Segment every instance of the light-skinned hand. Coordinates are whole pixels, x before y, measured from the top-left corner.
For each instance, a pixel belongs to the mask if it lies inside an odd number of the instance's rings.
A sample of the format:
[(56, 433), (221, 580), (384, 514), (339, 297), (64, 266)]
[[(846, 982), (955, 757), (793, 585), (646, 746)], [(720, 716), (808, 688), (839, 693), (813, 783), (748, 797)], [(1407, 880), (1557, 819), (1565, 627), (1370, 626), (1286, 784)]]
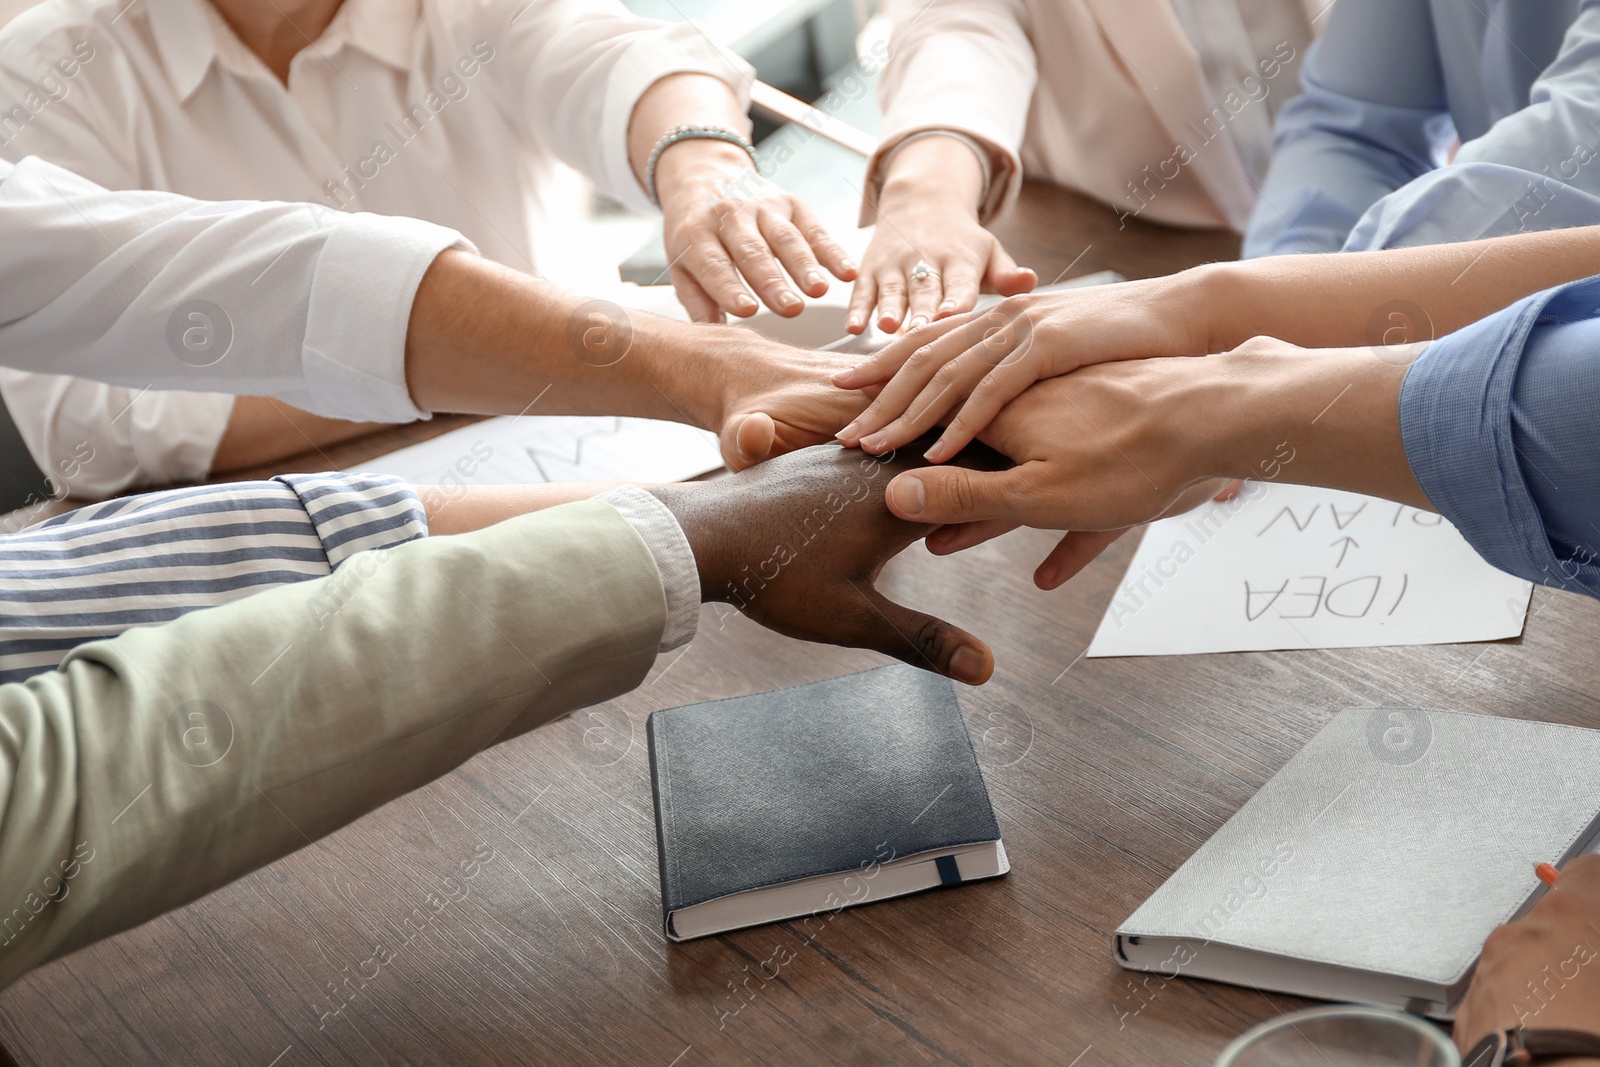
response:
[(882, 387), (875, 402), (838, 436), (843, 443), (870, 451), (899, 448), (942, 423), (947, 427), (927, 455), (937, 463), (958, 452), (982, 432), (1005, 405), (1037, 382), (1098, 363), (1155, 357), (1205, 354), (1205, 334), (1173, 310), (1162, 283), (1134, 282), (1053, 293), (1016, 296), (981, 310), (940, 321), (895, 340), (870, 359), (833, 380), (842, 388)]

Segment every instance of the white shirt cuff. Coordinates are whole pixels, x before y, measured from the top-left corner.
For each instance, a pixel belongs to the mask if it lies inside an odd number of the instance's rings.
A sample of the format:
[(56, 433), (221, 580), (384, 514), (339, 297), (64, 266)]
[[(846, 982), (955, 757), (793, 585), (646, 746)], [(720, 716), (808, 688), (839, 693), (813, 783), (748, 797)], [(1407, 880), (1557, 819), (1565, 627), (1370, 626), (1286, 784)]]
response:
[(672, 512), (653, 495), (635, 487), (625, 486), (607, 492), (594, 499), (614, 507), (641, 537), (654, 558), (662, 580), (667, 620), (660, 647), (661, 653), (686, 645), (694, 636), (698, 625), (701, 594), (699, 570), (686, 537)]
[(429, 417), (412, 401), (405, 378), (405, 349), (411, 309), (421, 279), (441, 252), (454, 248), (477, 252), (474, 246), (454, 230), (413, 219), (365, 214), (342, 214), (329, 211), (320, 217), (332, 230), (315, 265), (303, 347), (303, 368), (307, 392), (319, 400), (318, 414), (361, 421), (406, 422)]

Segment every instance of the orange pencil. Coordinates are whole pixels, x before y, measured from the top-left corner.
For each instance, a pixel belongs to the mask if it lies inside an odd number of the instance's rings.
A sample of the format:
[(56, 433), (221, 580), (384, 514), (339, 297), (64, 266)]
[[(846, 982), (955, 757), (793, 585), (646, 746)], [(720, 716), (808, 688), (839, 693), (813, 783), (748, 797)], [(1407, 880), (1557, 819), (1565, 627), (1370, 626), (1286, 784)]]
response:
[(1560, 875), (1558, 869), (1548, 862), (1542, 862), (1535, 866), (1536, 876), (1548, 887), (1554, 888)]

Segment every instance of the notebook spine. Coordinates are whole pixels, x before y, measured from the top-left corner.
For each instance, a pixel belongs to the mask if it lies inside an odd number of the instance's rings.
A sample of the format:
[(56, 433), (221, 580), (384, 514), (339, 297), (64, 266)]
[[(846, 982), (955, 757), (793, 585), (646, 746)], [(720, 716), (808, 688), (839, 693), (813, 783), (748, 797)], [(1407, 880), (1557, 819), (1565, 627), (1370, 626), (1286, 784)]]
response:
[(669, 874), (666, 821), (670, 817), (671, 801), (669, 772), (657, 732), (660, 711), (648, 716), (646, 726), (648, 755), (652, 788), (654, 794), (658, 860), (662, 898), (662, 933), (670, 939), (676, 940), (671, 927), (672, 900), (676, 897), (676, 884)]

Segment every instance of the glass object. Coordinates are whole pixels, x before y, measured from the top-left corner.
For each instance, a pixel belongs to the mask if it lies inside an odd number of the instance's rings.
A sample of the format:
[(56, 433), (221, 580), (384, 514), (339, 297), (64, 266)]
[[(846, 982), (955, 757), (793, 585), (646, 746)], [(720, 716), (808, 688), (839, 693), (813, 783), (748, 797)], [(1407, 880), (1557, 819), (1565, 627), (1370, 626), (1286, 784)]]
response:
[(1254, 1027), (1233, 1041), (1217, 1059), (1215, 1067), (1461, 1067), (1461, 1058), (1447, 1034), (1421, 1018), (1383, 1008), (1344, 1005), (1308, 1009), (1285, 1014)]

